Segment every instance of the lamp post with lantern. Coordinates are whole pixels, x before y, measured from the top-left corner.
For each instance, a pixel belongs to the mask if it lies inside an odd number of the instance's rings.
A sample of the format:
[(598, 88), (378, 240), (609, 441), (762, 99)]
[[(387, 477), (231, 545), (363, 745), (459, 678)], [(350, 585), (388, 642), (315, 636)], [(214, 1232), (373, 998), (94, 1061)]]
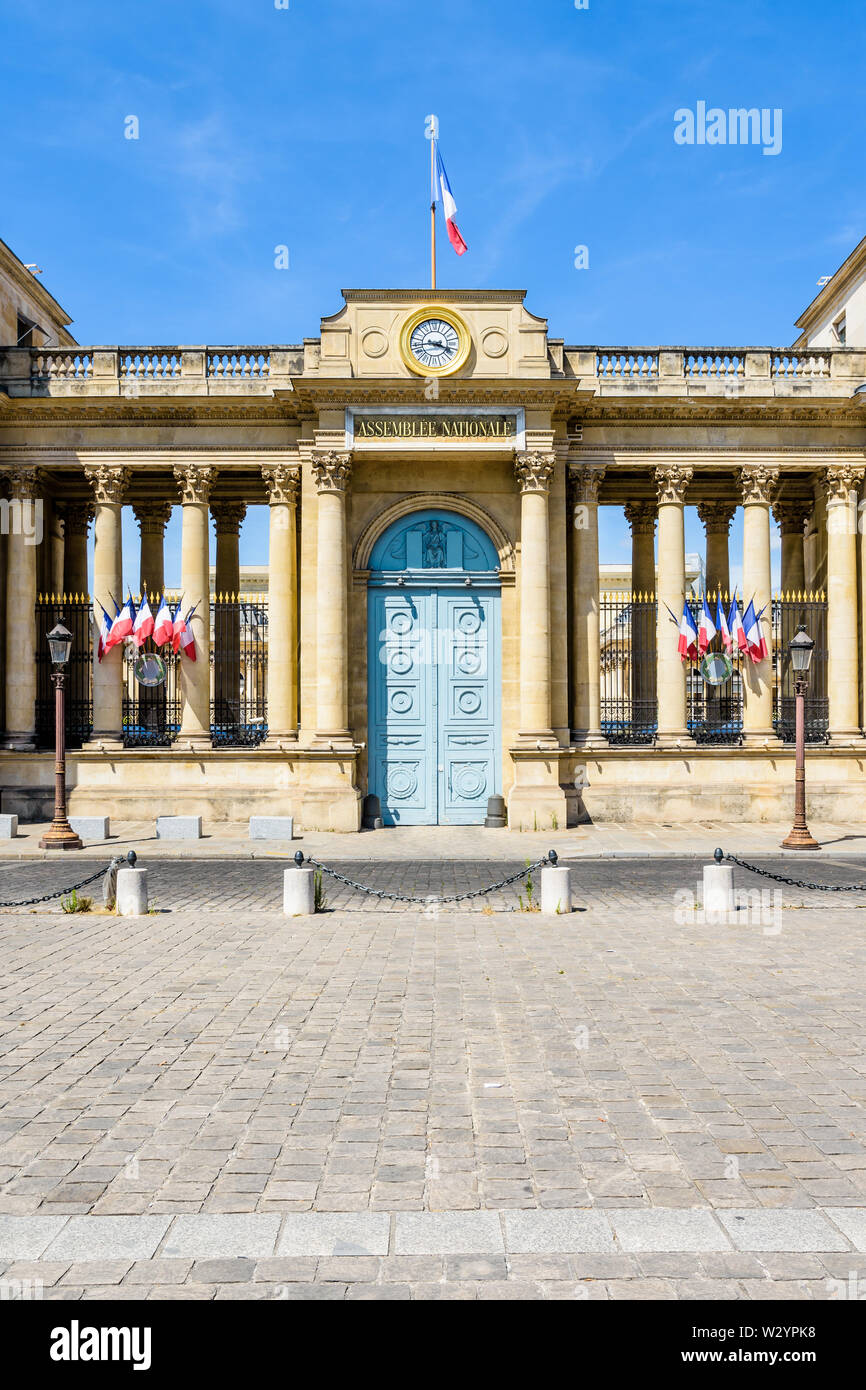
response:
[(82, 842), (69, 823), (67, 815), (66, 778), (65, 693), (66, 665), (69, 659), (73, 638), (61, 619), (47, 636), (52, 666), (52, 678), (55, 688), (55, 801), (54, 818), (50, 827), (39, 843), (39, 847), (46, 849), (75, 850), (84, 848)]
[(821, 846), (810, 834), (806, 821), (805, 792), (805, 696), (808, 688), (810, 667), (814, 645), (802, 623), (788, 646), (794, 674), (795, 700), (795, 809), (793, 826), (787, 837), (781, 843), (782, 847), (794, 849), (817, 849)]

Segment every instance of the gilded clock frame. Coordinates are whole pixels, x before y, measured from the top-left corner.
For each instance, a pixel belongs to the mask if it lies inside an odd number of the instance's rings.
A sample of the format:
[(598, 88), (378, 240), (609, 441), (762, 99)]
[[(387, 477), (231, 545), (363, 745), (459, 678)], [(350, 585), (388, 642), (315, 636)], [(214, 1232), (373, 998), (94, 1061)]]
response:
[[(405, 320), (400, 333), (399, 344), (400, 355), (404, 363), (414, 374), (424, 377), (443, 377), (454, 374), (466, 364), (472, 348), (471, 334), (467, 325), (460, 315), (453, 310), (437, 304), (428, 304), (416, 311)], [(412, 355), (409, 344), (413, 333), (418, 325), (429, 318), (441, 318), (455, 330), (459, 340), (458, 351), (453, 361), (442, 367), (436, 368), (424, 366)]]

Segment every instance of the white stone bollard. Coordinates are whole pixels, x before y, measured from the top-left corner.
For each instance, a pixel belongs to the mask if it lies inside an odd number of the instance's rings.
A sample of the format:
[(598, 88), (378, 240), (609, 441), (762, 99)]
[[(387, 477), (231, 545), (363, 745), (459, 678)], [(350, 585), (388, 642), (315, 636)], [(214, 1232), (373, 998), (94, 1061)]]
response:
[(540, 874), (541, 884), (541, 914), (571, 913), (572, 909), (570, 875), (570, 869), (566, 867), (543, 867)]
[(300, 868), (294, 867), (284, 871), (283, 909), (284, 915), (293, 916), (312, 915), (315, 910), (315, 870), (311, 868)]
[(127, 916), (145, 915), (148, 910), (147, 869), (127, 868), (118, 869), (116, 883), (116, 911), (118, 915)]
[(715, 864), (703, 866), (703, 905), (706, 922), (724, 922), (735, 907), (734, 888), (734, 870), (732, 865)]

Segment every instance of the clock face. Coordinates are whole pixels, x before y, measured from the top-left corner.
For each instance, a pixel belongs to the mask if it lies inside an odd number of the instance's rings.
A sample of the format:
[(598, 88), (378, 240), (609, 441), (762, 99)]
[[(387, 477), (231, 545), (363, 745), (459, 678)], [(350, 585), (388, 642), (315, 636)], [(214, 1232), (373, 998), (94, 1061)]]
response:
[(414, 358), (422, 367), (437, 370), (445, 369), (454, 362), (460, 349), (460, 338), (456, 329), (443, 318), (431, 317), (422, 320), (413, 330), (409, 339), (409, 350)]

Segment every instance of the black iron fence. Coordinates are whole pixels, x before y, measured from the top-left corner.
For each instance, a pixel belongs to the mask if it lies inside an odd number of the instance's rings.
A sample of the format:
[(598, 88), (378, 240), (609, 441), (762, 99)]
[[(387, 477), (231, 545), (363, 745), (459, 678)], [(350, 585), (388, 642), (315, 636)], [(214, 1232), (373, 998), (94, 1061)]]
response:
[[(743, 718), (743, 655), (736, 645), (727, 653), (718, 634), (708, 648), (709, 661), (689, 665), (687, 671), (687, 730), (699, 745), (735, 746), (742, 742)], [(727, 593), (708, 596), (708, 606), (715, 621), (720, 597), (726, 615), (730, 613), (732, 601)], [(696, 627), (700, 624), (703, 607), (703, 598), (690, 595), (688, 602)], [(714, 655), (728, 659), (712, 661)]]
[[(151, 638), (147, 638), (140, 649), (129, 643), (124, 644), (122, 655), (123, 671), (122, 721), (124, 747), (168, 747), (178, 735), (181, 723), (182, 705), (180, 666), (183, 659), (180, 653), (174, 654), (169, 643), (158, 648)], [(164, 669), (164, 679), (158, 680)]]
[(264, 596), (249, 597), (219, 594), (211, 605), (212, 631), (211, 644), (212, 682), (211, 721), (212, 740), (215, 747), (256, 746), (267, 736), (267, 687), (268, 609)]
[(601, 730), (612, 745), (631, 744), (651, 744), (655, 739), (657, 723), (656, 676), (656, 603), (653, 594), (611, 592), (600, 595)]
[(795, 699), (793, 673), (788, 650), (790, 642), (801, 624), (815, 643), (809, 675), (809, 686), (805, 701), (805, 735), (807, 743), (827, 742), (829, 725), (827, 620), (827, 602), (821, 591), (779, 594), (773, 602), (774, 727), (778, 737), (786, 742), (795, 742)]
[(92, 633), (94, 629), (90, 599), (86, 594), (40, 595), (35, 608), (37, 641), (36, 654), (37, 689), (36, 708), (36, 743), (39, 748), (53, 748), (55, 740), (55, 688), (51, 679), (52, 670), (47, 640), (47, 634), (61, 618), (73, 637), (70, 659), (66, 669), (65, 716), (67, 748), (78, 749), (88, 739), (92, 730)]

